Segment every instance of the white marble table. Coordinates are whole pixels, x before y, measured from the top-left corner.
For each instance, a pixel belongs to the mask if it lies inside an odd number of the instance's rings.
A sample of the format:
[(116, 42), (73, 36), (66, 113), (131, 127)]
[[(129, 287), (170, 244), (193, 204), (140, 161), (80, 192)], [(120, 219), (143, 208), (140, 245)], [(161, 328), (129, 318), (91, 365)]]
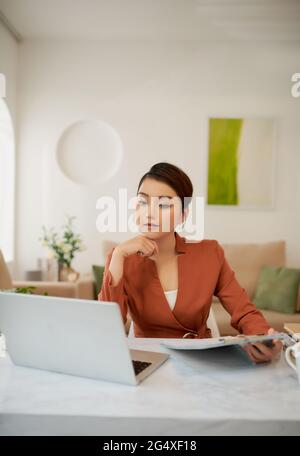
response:
[(236, 355), (237, 362), (231, 367), (208, 368), (203, 360), (195, 359), (195, 353), (188, 358), (181, 359), (182, 353), (170, 351), (159, 345), (160, 339), (133, 339), (127, 339), (132, 348), (166, 351), (172, 355), (160, 368), (137, 386), (130, 386), (87, 379), (14, 366), (7, 355), (0, 357), (0, 435), (177, 435), (300, 435), (300, 388), (295, 373), (286, 364), (283, 355), (278, 362), (261, 365), (252, 365), (243, 360), (242, 355)]

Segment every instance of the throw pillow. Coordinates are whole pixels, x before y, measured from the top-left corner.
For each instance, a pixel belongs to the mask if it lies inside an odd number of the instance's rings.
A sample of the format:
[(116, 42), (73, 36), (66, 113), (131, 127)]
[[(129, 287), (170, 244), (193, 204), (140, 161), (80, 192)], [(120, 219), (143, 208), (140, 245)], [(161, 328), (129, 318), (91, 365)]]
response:
[(253, 301), (257, 308), (271, 310), (283, 313), (291, 314), (296, 312), (297, 298), (298, 290), (300, 282), (300, 269), (281, 267), (263, 266), (260, 272), (256, 292)]
[(93, 276), (94, 280), (94, 288), (95, 298), (97, 299), (101, 289), (102, 285), (104, 272), (105, 266), (97, 265), (92, 265)]

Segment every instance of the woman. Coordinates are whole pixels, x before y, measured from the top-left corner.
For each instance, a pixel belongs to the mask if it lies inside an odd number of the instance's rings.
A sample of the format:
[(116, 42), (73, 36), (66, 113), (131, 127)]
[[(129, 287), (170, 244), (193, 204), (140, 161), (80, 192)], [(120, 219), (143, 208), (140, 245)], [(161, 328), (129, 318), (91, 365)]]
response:
[[(98, 300), (118, 302), (125, 325), (128, 309), (134, 323), (135, 337), (159, 337), (164, 338), (195, 337), (200, 338), (211, 337), (210, 329), (205, 325), (210, 311), (213, 295), (217, 296), (226, 310), (231, 314), (231, 325), (243, 334), (269, 334), (275, 332), (269, 325), (261, 313), (249, 299), (244, 288), (239, 285), (232, 270), (224, 256), (224, 250), (216, 240), (205, 239), (198, 242), (189, 242), (175, 231), (176, 227), (187, 219), (188, 206), (193, 194), (193, 186), (188, 176), (180, 168), (165, 162), (155, 164), (141, 179), (138, 186), (135, 219), (141, 234), (121, 243), (109, 252), (106, 263), (102, 287)], [(245, 349), (250, 359), (256, 363), (270, 361), (281, 353), (282, 343), (276, 340), (271, 349), (260, 343), (247, 345)]]

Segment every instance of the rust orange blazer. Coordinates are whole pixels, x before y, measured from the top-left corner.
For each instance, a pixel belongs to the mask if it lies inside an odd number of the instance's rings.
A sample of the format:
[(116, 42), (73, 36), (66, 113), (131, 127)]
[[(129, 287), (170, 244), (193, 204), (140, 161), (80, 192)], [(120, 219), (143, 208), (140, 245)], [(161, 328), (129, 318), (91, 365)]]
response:
[(270, 327), (261, 313), (250, 300), (244, 288), (240, 286), (233, 271), (224, 256), (224, 251), (218, 241), (205, 239), (198, 242), (189, 242), (175, 231), (176, 249), (178, 255), (178, 287), (177, 298), (173, 311), (168, 304), (159, 278), (155, 262), (149, 258), (136, 254), (131, 255), (124, 260), (124, 273), (118, 284), (113, 287), (111, 283), (112, 279), (109, 266), (114, 247), (108, 254), (105, 267), (101, 291), (98, 296), (98, 300), (115, 302), (119, 304), (124, 323), (126, 323), (128, 309), (134, 323), (135, 337), (145, 337), (180, 338), (190, 331), (195, 338), (211, 337), (211, 331), (206, 325), (212, 301), (213, 295), (217, 296), (231, 316), (231, 325), (241, 333), (248, 334), (266, 333)]

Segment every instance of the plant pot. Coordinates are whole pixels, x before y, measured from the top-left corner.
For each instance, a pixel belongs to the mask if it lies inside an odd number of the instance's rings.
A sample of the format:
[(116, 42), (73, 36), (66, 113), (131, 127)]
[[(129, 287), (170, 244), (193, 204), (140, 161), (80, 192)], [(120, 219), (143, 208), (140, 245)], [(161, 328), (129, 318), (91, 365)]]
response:
[(58, 279), (59, 281), (74, 282), (79, 278), (80, 274), (71, 267), (64, 264), (59, 263), (58, 266)]

